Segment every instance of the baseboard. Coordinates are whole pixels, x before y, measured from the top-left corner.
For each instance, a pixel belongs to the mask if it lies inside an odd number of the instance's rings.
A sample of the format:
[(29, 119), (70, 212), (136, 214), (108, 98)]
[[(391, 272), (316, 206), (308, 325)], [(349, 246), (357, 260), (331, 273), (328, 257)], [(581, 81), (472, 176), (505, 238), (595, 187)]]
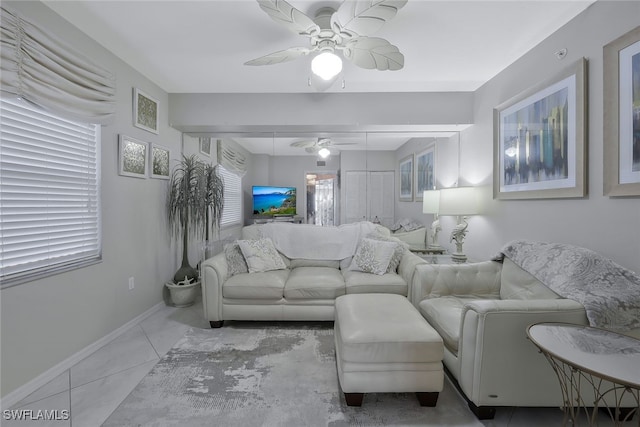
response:
[(160, 302), (130, 321), (64, 360), (41, 374), (32, 380), (9, 393), (1, 399), (0, 407), (4, 410), (11, 407), (25, 398), (97, 350), (108, 343), (135, 326), (147, 317), (166, 305), (164, 302)]

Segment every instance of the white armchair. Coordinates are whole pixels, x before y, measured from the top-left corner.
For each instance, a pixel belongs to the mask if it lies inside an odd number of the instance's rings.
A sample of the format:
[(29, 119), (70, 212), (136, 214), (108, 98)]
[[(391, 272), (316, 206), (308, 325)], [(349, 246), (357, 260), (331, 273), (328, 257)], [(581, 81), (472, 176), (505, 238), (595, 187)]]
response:
[(465, 264), (420, 265), (416, 267), (410, 299), (425, 318), (441, 335), (445, 345), (444, 364), (468, 400), (469, 406), (480, 419), (493, 418), (497, 406), (562, 406), (563, 402), (558, 380), (545, 358), (527, 338), (526, 327), (534, 323), (550, 321), (588, 324), (584, 307), (578, 302), (560, 297), (506, 257), (503, 263), (493, 261)]

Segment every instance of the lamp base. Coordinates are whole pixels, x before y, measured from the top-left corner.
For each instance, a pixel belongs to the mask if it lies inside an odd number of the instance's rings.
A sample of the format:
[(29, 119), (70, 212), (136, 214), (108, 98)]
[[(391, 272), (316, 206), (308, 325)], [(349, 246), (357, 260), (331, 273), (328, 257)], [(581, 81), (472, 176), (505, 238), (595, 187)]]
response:
[(463, 253), (453, 253), (451, 256), (453, 262), (456, 263), (463, 263), (467, 262), (467, 256)]

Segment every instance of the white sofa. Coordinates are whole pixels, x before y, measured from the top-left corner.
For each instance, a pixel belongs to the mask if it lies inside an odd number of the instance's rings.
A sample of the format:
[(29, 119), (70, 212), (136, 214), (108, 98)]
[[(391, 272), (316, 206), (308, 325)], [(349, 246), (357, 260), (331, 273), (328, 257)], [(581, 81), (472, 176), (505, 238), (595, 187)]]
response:
[[(269, 233), (287, 268), (270, 271), (230, 275), (227, 257), (223, 252), (203, 262), (201, 268), (204, 315), (213, 327), (221, 327), (224, 320), (279, 320), (324, 321), (334, 320), (335, 299), (340, 295), (356, 293), (388, 293), (409, 296), (409, 285), (412, 281), (415, 267), (426, 262), (404, 247), (397, 270), (380, 275), (358, 271), (349, 270), (350, 260), (361, 239), (375, 234), (382, 235), (387, 240), (392, 240), (387, 229), (367, 222), (334, 227), (323, 227), (282, 223), (245, 226), (242, 231), (242, 239), (255, 240)], [(300, 257), (290, 251), (300, 251)]]
[[(558, 380), (546, 359), (527, 338), (526, 330), (529, 325), (540, 322), (565, 322), (577, 324), (589, 324), (584, 306), (579, 302), (561, 297), (509, 259), (504, 257), (503, 262), (490, 261), (466, 264), (418, 265), (414, 276), (412, 302), (442, 337), (445, 345), (443, 363), (465, 395), (471, 409), (480, 419), (493, 418), (496, 408), (502, 406), (547, 407), (562, 407), (563, 401)], [(640, 330), (636, 329), (627, 333), (640, 338)]]

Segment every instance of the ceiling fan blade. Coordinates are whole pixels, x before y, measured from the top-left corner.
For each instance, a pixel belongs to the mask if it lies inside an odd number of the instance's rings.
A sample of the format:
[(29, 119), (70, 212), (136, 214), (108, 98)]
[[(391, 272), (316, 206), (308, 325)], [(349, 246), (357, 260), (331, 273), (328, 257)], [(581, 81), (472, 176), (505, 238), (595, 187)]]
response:
[(317, 146), (312, 146), (314, 147), (309, 147), (305, 148), (305, 151), (309, 153), (315, 153), (320, 150), (319, 149)]
[(257, 0), (262, 10), (266, 12), (273, 20), (281, 24), (291, 31), (301, 35), (310, 36), (317, 35), (320, 31), (319, 26), (309, 17), (284, 0)]
[(407, 0), (348, 0), (343, 2), (335, 13), (331, 16), (331, 27), (335, 32), (347, 37), (354, 37), (360, 35), (367, 35), (375, 32), (396, 15), (398, 10), (406, 4)]
[(351, 40), (342, 48), (344, 57), (353, 62), (356, 66), (367, 69), (376, 69), (381, 71), (388, 70), (398, 70), (403, 68), (404, 64), (404, 57), (397, 47), (390, 44), (386, 39), (371, 37), (358, 37)]
[(313, 50), (303, 47), (293, 47), (288, 49), (276, 52), (271, 53), (261, 57), (245, 62), (244, 66), (245, 65), (250, 65), (254, 66), (263, 65), (271, 65), (294, 60), (298, 58), (306, 55)]
[(296, 141), (291, 143), (290, 146), (292, 147), (301, 148), (305, 148), (314, 147), (318, 141), (314, 140), (306, 140), (304, 141)]

